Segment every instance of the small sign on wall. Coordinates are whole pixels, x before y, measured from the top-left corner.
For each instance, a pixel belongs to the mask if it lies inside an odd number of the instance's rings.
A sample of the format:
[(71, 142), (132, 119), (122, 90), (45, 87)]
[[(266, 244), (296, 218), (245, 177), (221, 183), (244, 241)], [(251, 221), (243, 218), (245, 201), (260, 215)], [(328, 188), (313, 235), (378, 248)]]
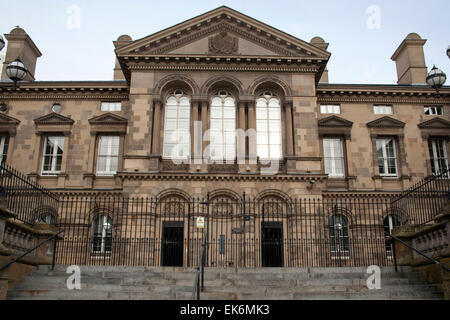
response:
[(204, 228), (204, 217), (197, 217), (197, 228)]

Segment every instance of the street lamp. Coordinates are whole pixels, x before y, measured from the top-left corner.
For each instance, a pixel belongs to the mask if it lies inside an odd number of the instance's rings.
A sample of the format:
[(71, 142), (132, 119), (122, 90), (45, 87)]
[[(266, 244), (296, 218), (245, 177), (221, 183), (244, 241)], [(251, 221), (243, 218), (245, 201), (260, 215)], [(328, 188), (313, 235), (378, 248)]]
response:
[(435, 66), (433, 66), (432, 70), (431, 70), (426, 78), (426, 81), (428, 85), (435, 89), (437, 93), (436, 96), (439, 96), (439, 90), (444, 84), (446, 80), (446, 74)]
[(4, 48), (5, 44), (5, 41), (2, 35), (0, 35), (0, 51)]
[(16, 87), (16, 83), (24, 79), (27, 73), (29, 73), (27, 69), (20, 59), (18, 58), (7, 65), (6, 69), (6, 73), (9, 78), (14, 82), (14, 87)]

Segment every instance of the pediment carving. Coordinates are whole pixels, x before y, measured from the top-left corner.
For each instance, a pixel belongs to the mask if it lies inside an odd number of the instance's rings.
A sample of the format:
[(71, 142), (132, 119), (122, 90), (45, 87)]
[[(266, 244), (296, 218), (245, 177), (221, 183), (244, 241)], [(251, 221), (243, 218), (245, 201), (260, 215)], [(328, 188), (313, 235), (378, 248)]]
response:
[[(245, 55), (245, 50), (250, 48), (250, 43), (264, 49), (261, 55), (275, 55), (316, 58), (326, 60), (331, 56), (328, 52), (320, 48), (267, 25), (227, 7), (223, 6), (216, 9), (141, 39), (132, 42), (117, 49), (117, 56), (172, 54), (222, 54)], [(204, 38), (203, 43), (199, 42), (188, 50), (183, 51), (178, 49)], [(243, 41), (247, 41), (245, 47), (239, 44)]]
[(238, 51), (238, 38), (230, 35), (227, 32), (223, 31), (216, 35), (209, 38), (209, 53), (214, 54), (236, 54)]
[(42, 116), (38, 118), (34, 119), (35, 124), (38, 125), (72, 125), (75, 121), (70, 118), (57, 113), (52, 113)]
[(403, 128), (405, 125), (405, 123), (399, 120), (392, 118), (388, 116), (384, 116), (384, 117), (377, 119), (367, 123), (366, 125), (370, 128)]
[(325, 127), (352, 127), (353, 123), (353, 122), (350, 121), (334, 115), (332, 116), (331, 116), (318, 120), (318, 126)]
[(419, 125), (418, 123), (418, 127), (422, 129), (450, 129), (450, 121), (438, 117), (431, 119), (420, 123)]
[(112, 113), (106, 113), (92, 118), (88, 120), (91, 125), (125, 125), (128, 123), (127, 119)]

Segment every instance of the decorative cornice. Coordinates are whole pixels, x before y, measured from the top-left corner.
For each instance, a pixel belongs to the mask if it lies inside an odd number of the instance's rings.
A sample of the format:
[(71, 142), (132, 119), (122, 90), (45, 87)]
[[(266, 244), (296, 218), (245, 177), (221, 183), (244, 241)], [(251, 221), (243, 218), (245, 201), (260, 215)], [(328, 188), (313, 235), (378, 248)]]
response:
[(324, 118), (318, 120), (318, 126), (325, 127), (351, 127), (353, 126), (353, 122), (337, 116), (333, 115), (328, 117)]
[(0, 113), (0, 125), (9, 125), (13, 124), (14, 125), (18, 125), (20, 122), (21, 121), (13, 117), (7, 115), (3, 113)]
[(169, 174), (149, 172), (148, 173), (142, 172), (118, 172), (116, 175), (124, 180), (147, 180), (162, 181), (166, 180), (177, 181), (251, 181), (262, 181), (266, 182), (275, 181), (288, 181), (297, 182), (314, 180), (317, 181), (326, 181), (329, 175), (317, 174), (301, 174), (279, 175), (271, 175), (249, 174), (245, 175), (239, 174), (209, 174), (187, 173), (173, 173)]
[(378, 119), (371, 121), (366, 124), (368, 128), (403, 128), (405, 125), (405, 123), (399, 120), (392, 118), (388, 116), (385, 116)]
[(92, 125), (127, 125), (128, 121), (127, 119), (112, 113), (108, 112), (109, 113), (102, 114), (98, 116), (96, 116), (88, 120), (88, 122)]
[(427, 86), (422, 86), (418, 85), (412, 86), (397, 85), (355, 84), (322, 84), (317, 85), (317, 99), (319, 103), (372, 103), (399, 104), (404, 103), (425, 104), (441, 104), (450, 103), (450, 86), (441, 88), (439, 97), (437, 97), (434, 89)]
[(129, 96), (129, 87), (125, 81), (35, 81), (20, 83), (20, 87), (3, 86), (0, 82), (0, 100), (20, 99), (27, 100), (46, 100), (50, 99), (71, 100), (77, 100), (81, 99), (86, 100), (128, 100)]
[(422, 129), (450, 129), (450, 121), (447, 120), (439, 117), (435, 117), (435, 118), (422, 122), (418, 124), (418, 127)]
[(72, 125), (74, 122), (74, 120), (68, 117), (52, 112), (52, 113), (42, 116), (38, 118), (34, 119), (35, 124), (38, 125)]

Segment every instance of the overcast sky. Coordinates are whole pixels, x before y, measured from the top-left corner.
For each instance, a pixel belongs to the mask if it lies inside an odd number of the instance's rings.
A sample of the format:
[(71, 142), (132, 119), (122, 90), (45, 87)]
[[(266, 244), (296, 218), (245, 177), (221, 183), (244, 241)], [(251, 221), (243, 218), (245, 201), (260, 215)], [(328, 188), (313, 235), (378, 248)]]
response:
[(16, 0), (1, 3), (0, 33), (5, 34), (18, 25), (29, 34), (43, 54), (37, 61), (36, 80), (112, 80), (115, 54), (112, 41), (122, 34), (128, 34), (134, 39), (141, 38), (223, 5), (227, 6), (308, 42), (315, 36), (320, 36), (330, 43), (328, 50), (333, 54), (328, 64), (330, 83), (397, 83), (395, 64), (390, 58), (398, 46), (408, 33), (415, 32), (428, 41), (424, 47), (427, 66), (430, 70), (434, 64), (450, 75), (450, 61), (445, 52), (450, 43), (450, 26), (449, 22), (450, 0), (298, 0), (294, 1), (282, 0), (271, 1), (239, 0), (216, 1), (212, 0), (168, 0), (164, 1), (140, 0)]

